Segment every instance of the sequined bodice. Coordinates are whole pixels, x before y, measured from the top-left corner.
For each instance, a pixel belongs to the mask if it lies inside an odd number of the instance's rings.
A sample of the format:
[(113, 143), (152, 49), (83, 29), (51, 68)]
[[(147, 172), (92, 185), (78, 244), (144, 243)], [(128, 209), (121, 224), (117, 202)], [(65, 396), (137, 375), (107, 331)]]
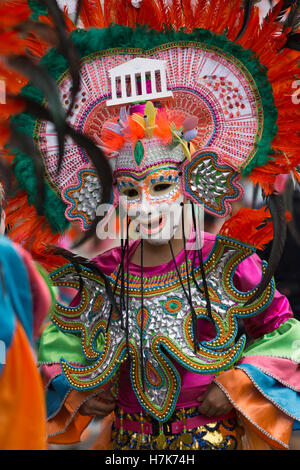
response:
[[(196, 284), (192, 282), (192, 262), (179, 266), (179, 275), (175, 270), (161, 276), (142, 278), (130, 275), (127, 283), (126, 272), (123, 286), (128, 286), (128, 293), (125, 297), (126, 307), (121, 316), (116, 310), (111, 310), (111, 305), (101, 280), (88, 270), (83, 271), (85, 286), (80, 304), (75, 307), (57, 307), (53, 320), (61, 329), (81, 331), (82, 339), (82, 347), (85, 357), (93, 363), (85, 368), (74, 367), (62, 360), (63, 371), (72, 386), (79, 389), (90, 388), (101, 386), (108, 387), (115, 379), (121, 363), (130, 355), (130, 376), (133, 389), (142, 407), (155, 418), (164, 421), (168, 419), (174, 410), (180, 389), (180, 376), (174, 364), (177, 362), (190, 371), (205, 374), (216, 373), (229, 367), (239, 358), (243, 349), (245, 338), (241, 338), (235, 343), (238, 317), (255, 315), (266, 307), (270, 302), (274, 293), (274, 285), (270, 285), (259, 299), (245, 308), (244, 304), (254, 292), (243, 293), (237, 290), (233, 283), (234, 272), (239, 263), (254, 251), (250, 247), (224, 237), (217, 237), (213, 250), (205, 262), (205, 271), (213, 319), (217, 332), (216, 337), (209, 341), (202, 341), (197, 351), (194, 350), (192, 312), (186, 293), (188, 283), (191, 290), (192, 302), (197, 318), (208, 318), (200, 268), (195, 268), (193, 273)], [(69, 265), (52, 275), (53, 281), (63, 280), (63, 284), (76, 287), (73, 267)], [(119, 305), (123, 289), (117, 267), (110, 278), (115, 288), (116, 300)], [(95, 338), (100, 334), (104, 335), (105, 344), (102, 352), (95, 349)], [(141, 296), (141, 286), (143, 286), (143, 296)]]

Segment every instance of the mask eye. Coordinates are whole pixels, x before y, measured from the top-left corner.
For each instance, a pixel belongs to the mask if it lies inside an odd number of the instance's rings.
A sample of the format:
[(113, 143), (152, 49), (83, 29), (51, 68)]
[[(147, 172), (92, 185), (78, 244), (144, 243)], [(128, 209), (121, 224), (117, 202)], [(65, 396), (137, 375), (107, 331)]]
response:
[(171, 183), (157, 183), (153, 185), (152, 190), (153, 193), (163, 193), (168, 192), (168, 190), (174, 185)]
[(127, 189), (123, 189), (121, 193), (122, 195), (127, 197), (128, 199), (132, 199), (138, 197), (139, 195), (139, 193), (137, 189), (133, 188), (125, 188)]

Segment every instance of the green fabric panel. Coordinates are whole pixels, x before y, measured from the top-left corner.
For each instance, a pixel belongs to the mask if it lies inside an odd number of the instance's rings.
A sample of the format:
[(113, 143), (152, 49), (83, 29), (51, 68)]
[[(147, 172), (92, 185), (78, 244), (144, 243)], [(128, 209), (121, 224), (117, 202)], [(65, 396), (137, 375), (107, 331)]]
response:
[[(51, 362), (58, 363), (62, 358), (69, 362), (74, 362), (86, 365), (90, 365), (90, 362), (85, 359), (81, 347), (81, 339), (79, 334), (66, 333), (58, 329), (54, 324), (50, 323), (46, 328), (41, 336), (40, 345), (38, 353), (38, 362), (43, 363), (47, 363)], [(99, 334), (95, 343), (95, 348), (100, 351), (102, 351), (104, 346), (104, 338), (102, 334)]]
[(254, 341), (243, 353), (243, 357), (248, 356), (258, 355), (288, 358), (296, 362), (300, 362), (300, 322), (293, 318), (281, 324), (276, 330), (261, 337)]

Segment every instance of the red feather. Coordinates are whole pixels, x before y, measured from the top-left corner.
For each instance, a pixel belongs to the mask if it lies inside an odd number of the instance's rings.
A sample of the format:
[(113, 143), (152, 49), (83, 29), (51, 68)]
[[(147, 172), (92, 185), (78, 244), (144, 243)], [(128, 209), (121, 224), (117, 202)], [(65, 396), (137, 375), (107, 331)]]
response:
[(253, 209), (245, 208), (241, 209), (223, 224), (219, 233), (222, 235), (233, 238), (253, 246), (259, 249), (263, 249), (273, 238), (273, 224), (272, 224), (269, 210), (265, 207), (258, 209)]

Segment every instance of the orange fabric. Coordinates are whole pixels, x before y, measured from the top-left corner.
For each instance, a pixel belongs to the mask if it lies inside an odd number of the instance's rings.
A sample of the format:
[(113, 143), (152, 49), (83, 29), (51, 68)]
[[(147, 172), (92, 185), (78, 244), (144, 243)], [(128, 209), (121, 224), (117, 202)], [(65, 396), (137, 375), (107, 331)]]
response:
[(13, 340), (11, 345), (7, 352), (6, 363), (0, 378), (0, 450), (46, 450), (46, 415), (42, 382), (37, 369), (35, 359), (26, 335), (21, 324), (17, 322)]
[(101, 420), (100, 427), (99, 435), (98, 435), (90, 449), (91, 450), (109, 450), (111, 442), (111, 439), (112, 425), (114, 421), (115, 414), (113, 412)]
[(89, 416), (83, 416), (78, 413), (79, 407), (88, 396), (91, 396), (91, 391), (83, 392), (75, 390), (72, 390), (67, 397), (63, 406), (57, 415), (48, 421), (47, 426), (48, 442), (58, 444), (72, 444), (80, 441), (81, 434), (91, 421), (93, 417)]
[[(247, 375), (243, 371), (236, 369), (231, 369), (217, 376), (216, 383), (221, 385), (228, 393), (237, 411), (241, 413), (243, 417), (243, 421), (247, 424), (249, 435), (253, 442), (258, 439), (253, 435), (253, 431), (264, 441), (273, 447), (280, 449), (285, 449), (285, 447), (274, 439), (278, 439), (287, 446), (289, 441), (293, 424), (293, 419), (286, 415), (275, 406), (260, 393), (255, 387)], [(263, 431), (266, 431), (270, 436), (265, 435)]]
[(242, 436), (242, 446), (243, 450), (272, 450), (272, 447), (257, 434), (253, 429), (248, 426), (248, 422), (240, 416), (241, 423), (244, 429), (244, 433)]

